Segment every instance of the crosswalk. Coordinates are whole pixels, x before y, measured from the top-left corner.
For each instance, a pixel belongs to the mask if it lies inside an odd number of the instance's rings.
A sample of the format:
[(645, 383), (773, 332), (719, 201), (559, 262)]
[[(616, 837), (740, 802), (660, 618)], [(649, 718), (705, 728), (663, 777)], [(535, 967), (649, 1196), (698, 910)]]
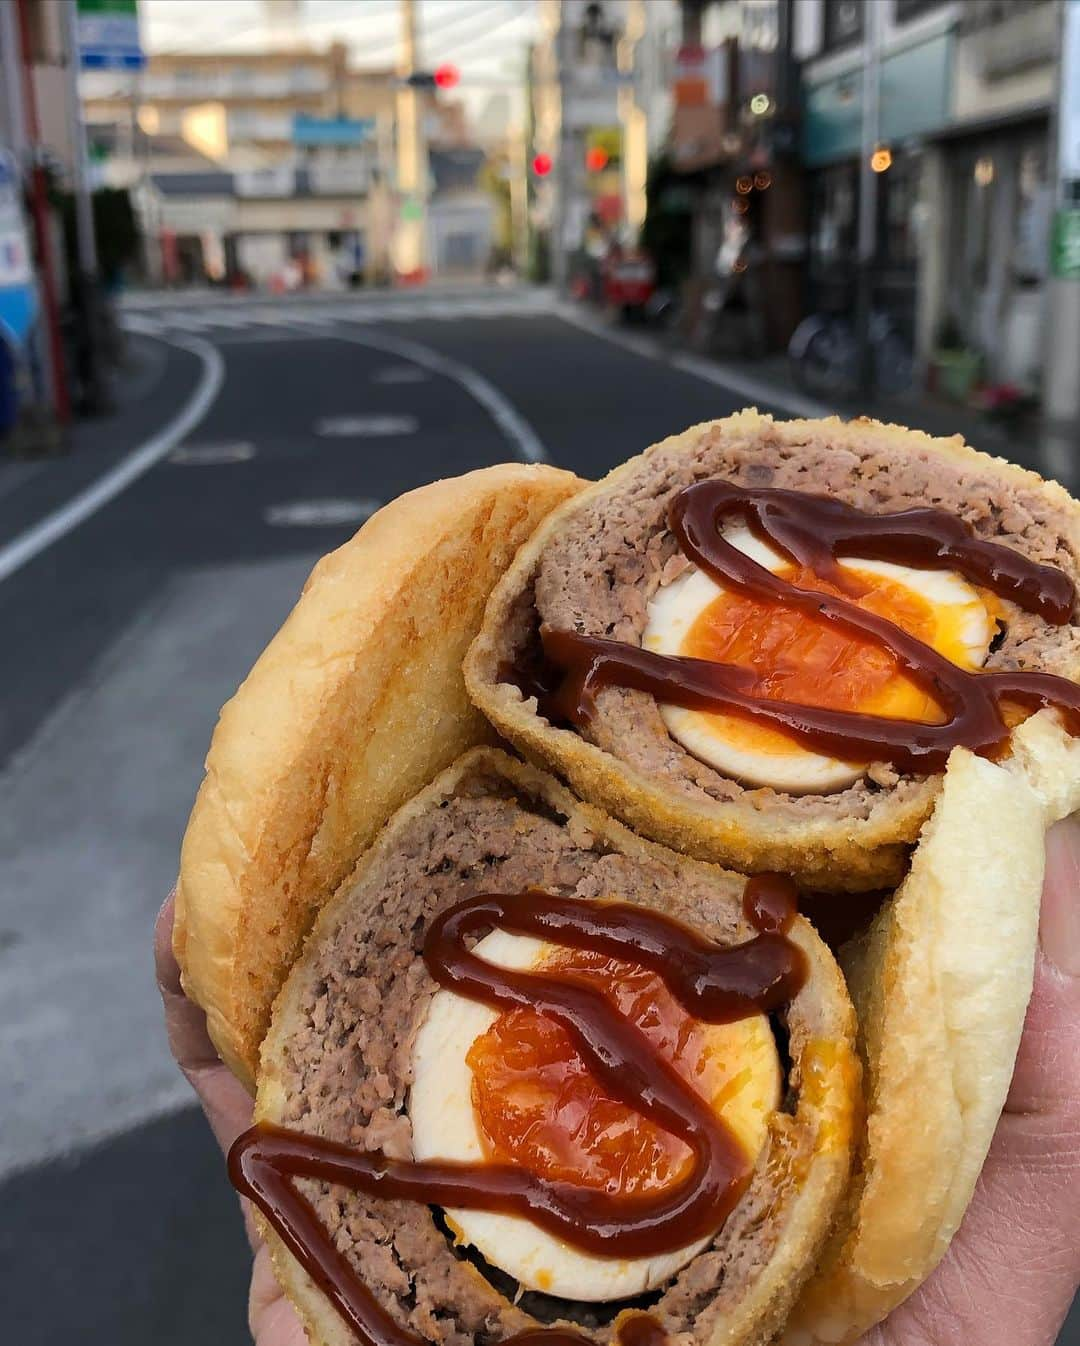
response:
[(121, 325), (128, 331), (150, 336), (199, 335), (225, 338), (270, 339), (307, 334), (355, 324), (455, 321), (466, 319), (532, 316), (552, 312), (555, 303), (546, 291), (534, 290), (501, 294), (430, 296), (402, 295), (311, 303), (284, 297), (279, 303), (233, 299), (214, 304), (203, 301), (171, 306), (165, 302), (154, 308), (126, 308), (121, 314)]

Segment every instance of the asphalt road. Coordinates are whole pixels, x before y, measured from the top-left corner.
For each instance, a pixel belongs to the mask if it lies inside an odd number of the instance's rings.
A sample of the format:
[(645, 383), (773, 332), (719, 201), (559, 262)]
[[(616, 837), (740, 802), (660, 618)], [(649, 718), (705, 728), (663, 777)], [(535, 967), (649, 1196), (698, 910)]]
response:
[[(242, 1346), (245, 1329), (246, 1245), (219, 1157), (165, 1051), (149, 960), (152, 919), (174, 876), (178, 843), (216, 711), (286, 613), (314, 559), (350, 535), (365, 512), (424, 481), (530, 454), (593, 477), (671, 431), (741, 407), (748, 397), (573, 327), (527, 297), (478, 301), (445, 296), (436, 301), (320, 306), (151, 304), (134, 314), (143, 367), (153, 370), (91, 453), (29, 474), (0, 471), (0, 574), (6, 545), (111, 469), (188, 405), (217, 359), (224, 380), (207, 413), (171, 453), (0, 583), (0, 624), (5, 644), (0, 749), (0, 1075), (6, 1087), (0, 1145), (0, 1289), (6, 1339), (34, 1346), (78, 1340), (86, 1346)], [(185, 335), (197, 345), (184, 351), (159, 338)]]

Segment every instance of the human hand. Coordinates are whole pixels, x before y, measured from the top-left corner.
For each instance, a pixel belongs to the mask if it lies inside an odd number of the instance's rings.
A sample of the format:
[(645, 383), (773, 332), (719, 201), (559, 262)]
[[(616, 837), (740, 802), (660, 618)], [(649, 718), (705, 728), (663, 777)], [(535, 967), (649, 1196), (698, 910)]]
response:
[[(227, 1153), (234, 1140), (251, 1125), (253, 1107), (250, 1095), (221, 1061), (207, 1033), (204, 1013), (184, 995), (172, 947), (174, 898), (171, 894), (159, 912), (155, 928), (155, 957), (157, 980), (162, 998), (169, 1045), (176, 1062), (194, 1090), (222, 1150)], [(268, 1248), (258, 1234), (247, 1201), (241, 1201), (244, 1221), (254, 1258), (248, 1308), (249, 1326), (256, 1346), (308, 1346), (304, 1328), (273, 1274)]]
[[(970, 1207), (946, 1257), (924, 1285), (856, 1346), (1029, 1346), (1053, 1346), (1080, 1279), (1080, 816), (1052, 827), (1047, 840), (1047, 867), (1034, 989), (1009, 1097)], [(204, 1014), (183, 995), (171, 946), (173, 904), (171, 896), (159, 914), (155, 935), (157, 970), (172, 1053), (198, 1096), (223, 1151), (251, 1123), (251, 1097), (218, 1058), (206, 1032)], [(245, 1221), (255, 1254), (248, 1316), (256, 1346), (306, 1346), (304, 1330), (273, 1276), (268, 1252), (245, 1208)]]

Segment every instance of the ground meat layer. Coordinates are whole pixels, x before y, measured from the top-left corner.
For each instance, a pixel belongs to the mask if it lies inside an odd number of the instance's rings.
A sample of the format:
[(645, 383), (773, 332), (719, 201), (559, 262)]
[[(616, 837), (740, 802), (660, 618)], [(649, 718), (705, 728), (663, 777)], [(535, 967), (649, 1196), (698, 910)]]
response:
[[(411, 1129), (405, 1110), (414, 1039), (435, 989), (420, 956), (425, 931), (436, 912), (477, 892), (518, 892), (531, 885), (583, 898), (614, 895), (674, 914), (723, 942), (739, 942), (752, 933), (741, 912), (742, 879), (685, 863), (627, 854), (594, 831), (573, 808), (562, 812), (489, 771), (473, 775), (395, 830), (392, 847), (383, 849), (325, 915), (285, 991), (288, 1032), (271, 1031), (272, 1070), (287, 1102), (278, 1121), (310, 1132), (405, 1158), (411, 1154)], [(381, 1201), (309, 1182), (307, 1187), (338, 1247), (400, 1321), (426, 1339), (451, 1346), (486, 1346), (538, 1322), (571, 1321), (602, 1341), (610, 1340), (614, 1310), (525, 1295), (516, 1306), (504, 1277), (487, 1277), (453, 1248), (430, 1210), (406, 1203)], [(651, 1309), (683, 1346), (704, 1342), (769, 1260), (783, 1231), (793, 1173), (804, 1172), (812, 1157), (814, 1140), (798, 1115), (778, 1114), (751, 1186), (715, 1242), (672, 1280)], [(793, 1057), (815, 1027), (813, 1013), (792, 1008), (788, 1025)]]
[[(833, 496), (874, 514), (934, 505), (968, 522), (979, 536), (1001, 542), (1037, 561), (1059, 567), (1075, 580), (1079, 577), (1074, 506), (1059, 490), (970, 450), (947, 454), (924, 438), (873, 423), (803, 422), (788, 426), (747, 414), (703, 426), (659, 445), (616, 476), (610, 487), (575, 507), (543, 548), (531, 592), (521, 595), (517, 631), (508, 633), (519, 653), (526, 652), (539, 622), (640, 644), (652, 595), (686, 568), (665, 520), (673, 495), (694, 481), (716, 477), (753, 487), (780, 487)], [(597, 696), (597, 715), (583, 733), (602, 750), (693, 800), (740, 801), (775, 816), (778, 826), (807, 819), (866, 820), (879, 806), (885, 789), (891, 804), (904, 805), (931, 794), (930, 783), (879, 763), (851, 787), (831, 794), (794, 796), (766, 788), (744, 787), (691, 756), (668, 733), (652, 696), (610, 687)], [(1080, 623), (1059, 628), (1006, 603), (1007, 629), (986, 667), (1009, 669), (1042, 669), (1075, 677), (1080, 662)]]

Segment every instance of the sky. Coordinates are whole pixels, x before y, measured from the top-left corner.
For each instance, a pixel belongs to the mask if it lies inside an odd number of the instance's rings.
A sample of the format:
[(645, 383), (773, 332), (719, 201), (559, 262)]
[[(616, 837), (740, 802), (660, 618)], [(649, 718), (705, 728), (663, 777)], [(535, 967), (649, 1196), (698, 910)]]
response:
[[(262, 0), (140, 0), (142, 40), (149, 51), (204, 49), (211, 43), (215, 50), (241, 50), (302, 42), (321, 49), (337, 39), (348, 43), (354, 66), (386, 68), (396, 65), (400, 50), (401, 23), (398, 0), (275, 0), (268, 5)], [(418, 0), (420, 56), (424, 65), (452, 62), (462, 71), (462, 82), (521, 82), (525, 47), (538, 31), (534, 0)], [(276, 7), (286, 18), (274, 26), (267, 14)], [(289, 27), (288, 12), (295, 8), (296, 16)]]

